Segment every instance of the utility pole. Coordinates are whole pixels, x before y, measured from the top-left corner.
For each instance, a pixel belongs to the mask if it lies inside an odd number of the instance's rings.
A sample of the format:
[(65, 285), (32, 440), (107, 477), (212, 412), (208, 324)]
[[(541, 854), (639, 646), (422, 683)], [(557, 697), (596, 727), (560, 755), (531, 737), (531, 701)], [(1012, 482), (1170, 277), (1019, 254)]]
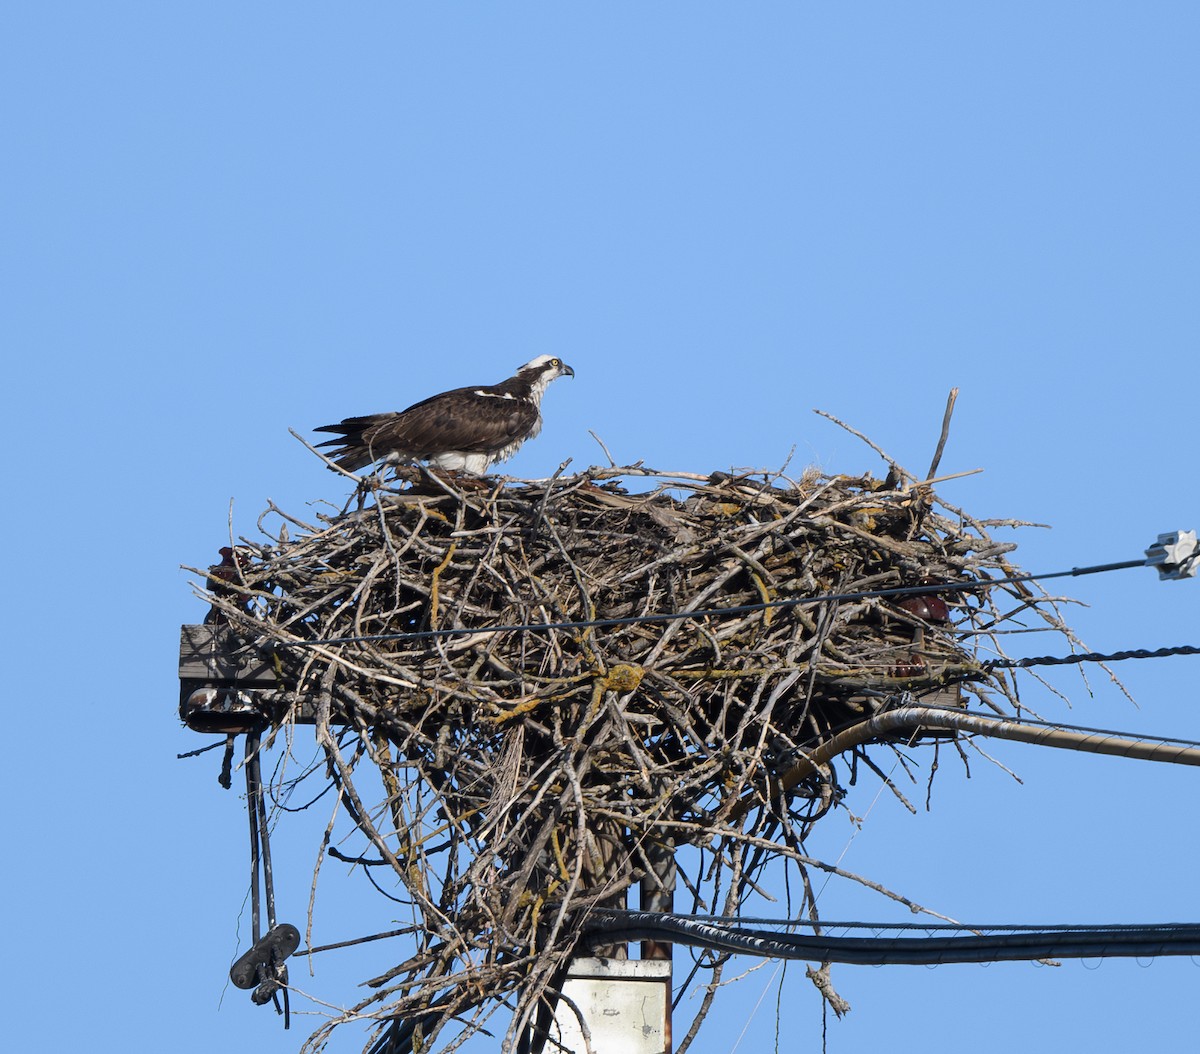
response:
[[(640, 942), (640, 958), (580, 957), (570, 963), (544, 1050), (589, 1054), (672, 1054), (672, 944), (654, 940)], [(639, 888), (640, 910), (648, 912), (672, 912), (676, 877), (674, 840), (667, 834), (658, 839), (648, 840), (642, 848), (651, 869), (642, 877)]]

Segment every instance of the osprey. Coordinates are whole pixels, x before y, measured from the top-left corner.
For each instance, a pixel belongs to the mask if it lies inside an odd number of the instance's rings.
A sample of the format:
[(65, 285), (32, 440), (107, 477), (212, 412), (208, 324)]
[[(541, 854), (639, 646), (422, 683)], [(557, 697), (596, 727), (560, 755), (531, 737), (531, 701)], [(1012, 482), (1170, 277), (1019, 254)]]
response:
[(340, 423), (319, 427), (315, 431), (335, 433), (337, 437), (318, 445), (335, 448), (330, 455), (336, 464), (347, 471), (357, 471), (378, 460), (426, 461), (435, 467), (483, 475), (492, 464), (509, 459), (524, 441), (538, 435), (542, 425), (540, 402), (549, 383), (562, 375), (574, 376), (574, 370), (557, 357), (542, 355), (520, 367), (514, 376), (493, 386), (457, 388), (428, 398), (402, 411), (348, 418)]

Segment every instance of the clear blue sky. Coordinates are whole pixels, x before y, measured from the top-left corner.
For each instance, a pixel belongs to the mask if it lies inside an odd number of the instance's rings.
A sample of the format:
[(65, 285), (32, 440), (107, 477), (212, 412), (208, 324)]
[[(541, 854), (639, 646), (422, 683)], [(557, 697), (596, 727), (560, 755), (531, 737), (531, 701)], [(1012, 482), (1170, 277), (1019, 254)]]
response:
[[(216, 787), (216, 758), (174, 760), (201, 742), (175, 719), (178, 624), (203, 618), (179, 564), (208, 564), (229, 532), (250, 533), (268, 498), (294, 511), (346, 492), (289, 434), (351, 414), (398, 408), (445, 387), (499, 380), (535, 354), (561, 354), (577, 371), (547, 394), (545, 432), (509, 466), (524, 476), (602, 460), (592, 429), (620, 460), (693, 471), (812, 462), (831, 472), (883, 471), (869, 449), (810, 412), (818, 406), (857, 426), (915, 472), (929, 465), (948, 388), (962, 388), (943, 471), (986, 470), (943, 487), (943, 497), (979, 516), (1015, 517), (1052, 526), (1018, 532), (1020, 564), (1037, 571), (1133, 558), (1161, 531), (1200, 526), (1195, 484), (1200, 262), (1200, 7), (1192, 3), (518, 4), (44, 3), (9, 5), (0, 20), (5, 414), (8, 436), (5, 597), (7, 862), (2, 875), (11, 1049), (292, 1052), (314, 1019), (298, 1018), (291, 1032), (222, 981), (245, 933), (245, 826), (238, 797)], [(992, 744), (1023, 785), (990, 766), (941, 766), (931, 812), (912, 817), (884, 798), (855, 838), (845, 817), (831, 816), (813, 849), (959, 919), (999, 922), (1197, 921), (1197, 771)], [(834, 970), (853, 1014), (829, 1027), (829, 1051), (1075, 1049), (1194, 1046), (1198, 964), (1189, 960)], [(1078, 723), (1200, 738), (1197, 658), (1122, 664), (1136, 708), (1101, 675), (1054, 674), (1071, 707), (1030, 679), (1026, 696), (1038, 710)], [(1200, 582), (1166, 583), (1139, 569), (1070, 583), (1069, 617), (1096, 650), (1196, 642)], [(772, 1050), (778, 1005), (783, 1050), (820, 1050), (820, 999), (794, 964), (782, 985), (770, 963), (724, 994), (697, 1049)], [(284, 917), (302, 918), (322, 815), (280, 823), (277, 868)], [(363, 883), (333, 880), (318, 908), (321, 941), (391, 926), (393, 915)], [(315, 997), (339, 1005), (386, 955), (297, 977)], [(825, 916), (886, 914), (832, 884), (822, 896)], [(865, 785), (852, 804), (861, 816), (875, 792)]]

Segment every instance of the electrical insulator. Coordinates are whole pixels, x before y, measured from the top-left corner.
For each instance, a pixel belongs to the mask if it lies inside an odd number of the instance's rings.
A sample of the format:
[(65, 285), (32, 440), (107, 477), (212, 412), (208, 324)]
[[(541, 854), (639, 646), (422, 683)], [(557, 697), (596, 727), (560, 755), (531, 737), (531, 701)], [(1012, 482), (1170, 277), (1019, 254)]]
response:
[(1161, 580), (1178, 579), (1195, 576), (1200, 568), (1200, 547), (1197, 540), (1197, 531), (1191, 530), (1160, 534), (1155, 544), (1145, 550), (1147, 559), (1146, 564), (1157, 568)]

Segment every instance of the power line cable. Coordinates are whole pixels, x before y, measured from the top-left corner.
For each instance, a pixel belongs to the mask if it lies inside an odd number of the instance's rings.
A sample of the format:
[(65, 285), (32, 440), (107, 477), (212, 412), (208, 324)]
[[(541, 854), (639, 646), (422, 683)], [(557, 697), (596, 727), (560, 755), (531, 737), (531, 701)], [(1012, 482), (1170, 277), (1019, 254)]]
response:
[(281, 642), (279, 646), (300, 648), (351, 644), (430, 640), (482, 634), (513, 632), (541, 632), (577, 629), (613, 628), (699, 618), (715, 618), (826, 603), (845, 602), (867, 599), (968, 592), (997, 586), (1102, 573), (1146, 566), (1146, 560), (1138, 559), (1044, 573), (1015, 575), (1004, 578), (895, 587), (811, 596), (783, 598), (727, 607), (654, 613), (598, 619), (472, 627), (455, 627)]
[(776, 917), (739, 915), (735, 918), (714, 914), (694, 914), (641, 912), (630, 909), (607, 908), (602, 910), (616, 916), (660, 915), (667, 918), (726, 925), (735, 928), (749, 927), (783, 929), (806, 928), (825, 931), (842, 930), (867, 930), (875, 933), (912, 931), (927, 932), (945, 931), (966, 934), (997, 933), (1095, 933), (1145, 932), (1152, 930), (1169, 930), (1200, 925), (1188, 923), (1093, 923), (1079, 924), (983, 923), (955, 922), (942, 919), (921, 922), (806, 919), (802, 917), (781, 919)]
[(1046, 927), (990, 933), (973, 930), (958, 936), (910, 937), (842, 937), (780, 933), (773, 930), (697, 920), (686, 916), (608, 909), (591, 909), (588, 918), (590, 926), (602, 930), (607, 941), (652, 940), (762, 957), (869, 965), (928, 965), (1064, 958), (1177, 956), (1200, 954), (1200, 924), (1169, 924), (1140, 926)]
[(1025, 668), (1035, 666), (1077, 664), (1088, 662), (1112, 662), (1133, 659), (1157, 658), (1187, 655), (1200, 655), (1200, 647), (1192, 645), (1180, 645), (1155, 649), (1130, 649), (1109, 653), (1085, 652), (1062, 656), (1040, 656), (1017, 659), (1006, 658), (985, 661), (981, 665), (986, 670), (1001, 668)]

